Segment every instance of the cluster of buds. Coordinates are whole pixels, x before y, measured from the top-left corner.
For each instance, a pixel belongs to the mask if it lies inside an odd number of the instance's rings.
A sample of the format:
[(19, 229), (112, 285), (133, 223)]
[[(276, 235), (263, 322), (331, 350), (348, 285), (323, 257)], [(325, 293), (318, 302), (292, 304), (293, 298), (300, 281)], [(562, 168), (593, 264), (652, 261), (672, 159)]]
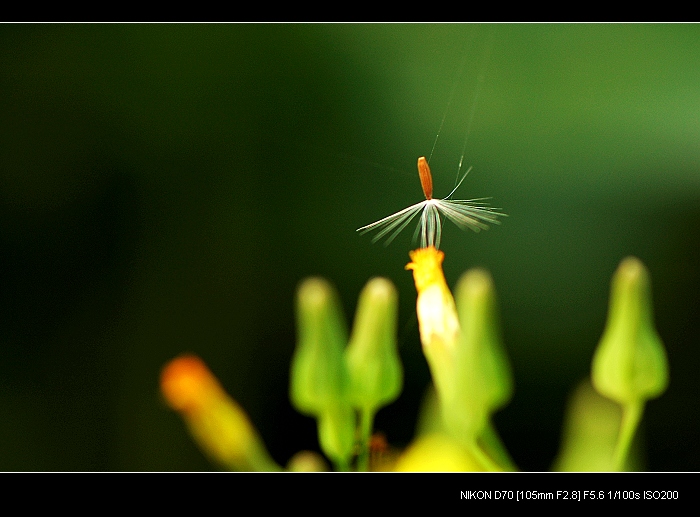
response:
[[(382, 462), (381, 468), (409, 471), (500, 471), (517, 469), (492, 424), (492, 415), (510, 400), (514, 388), (511, 370), (500, 336), (495, 290), (490, 274), (481, 268), (466, 272), (457, 283), (455, 301), (442, 272), (444, 253), (431, 246), (413, 251), (407, 269), (412, 271), (417, 292), (417, 311), (422, 348), (431, 372), (434, 387), (425, 405), (418, 436), (400, 456)], [(378, 410), (396, 400), (402, 388), (403, 372), (396, 346), (397, 298), (395, 288), (387, 279), (376, 278), (368, 282), (360, 296), (352, 331), (349, 335), (336, 292), (324, 279), (312, 278), (301, 283), (296, 302), (298, 337), (291, 368), (290, 399), (298, 411), (317, 419), (319, 446), (337, 470), (366, 470), (380, 467), (375, 460), (377, 436), (372, 437), (374, 417)], [(668, 385), (668, 368), (664, 347), (654, 327), (648, 271), (638, 259), (624, 259), (613, 278), (608, 321), (593, 360), (591, 381), (575, 392), (562, 449), (555, 467), (570, 470), (623, 470), (631, 467), (630, 446), (647, 400), (660, 395)], [(170, 362), (161, 373), (161, 389), (168, 404), (182, 415), (195, 439), (212, 459), (227, 469), (265, 471), (282, 469), (267, 453), (262, 440), (243, 410), (224, 390), (200, 358), (183, 356)], [(325, 463), (315, 454), (303, 454), (288, 469), (325, 469)]]

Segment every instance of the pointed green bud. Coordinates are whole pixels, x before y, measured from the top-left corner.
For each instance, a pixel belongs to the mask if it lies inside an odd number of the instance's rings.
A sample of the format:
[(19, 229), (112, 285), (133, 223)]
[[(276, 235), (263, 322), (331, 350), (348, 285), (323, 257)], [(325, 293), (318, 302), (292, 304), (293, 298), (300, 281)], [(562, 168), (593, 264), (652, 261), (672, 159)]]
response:
[(351, 399), (354, 407), (373, 412), (395, 400), (401, 392), (403, 375), (401, 363), (398, 355), (396, 337), (397, 313), (397, 293), (391, 282), (381, 278), (376, 278), (369, 281), (361, 293), (356, 314), (350, 343), (345, 353), (351, 381)]
[(597, 391), (603, 395), (621, 404), (634, 404), (658, 396), (665, 391), (668, 383), (668, 367), (666, 355), (662, 342), (654, 327), (649, 275), (647, 269), (637, 258), (629, 257), (622, 261), (613, 278), (607, 323), (603, 335), (593, 358), (592, 371), (592, 382)]
[(509, 362), (502, 345), (497, 315), (495, 292), (490, 274), (483, 269), (473, 269), (463, 275), (457, 286), (457, 307), (461, 330), (458, 340), (455, 375), (456, 391), (458, 395), (455, 406), (443, 408), (451, 414), (446, 420), (461, 420), (462, 432), (477, 437), (485, 427), (491, 414), (509, 401), (513, 390), (513, 383)]
[(355, 415), (349, 402), (349, 377), (343, 351), (347, 343), (347, 331), (337, 295), (329, 283), (320, 278), (312, 278), (304, 281), (298, 289), (297, 312), (298, 333), (297, 346), (292, 361), (290, 380), (290, 397), (294, 406), (301, 412), (317, 418), (319, 443), (323, 451), (336, 465), (339, 470), (347, 470), (353, 451), (355, 436)]
[(343, 352), (347, 342), (347, 332), (337, 296), (333, 288), (325, 280), (318, 278), (311, 278), (304, 281), (298, 289), (297, 304), (297, 320), (298, 334), (297, 345), (292, 361), (290, 380), (290, 398), (295, 407), (304, 414), (317, 416), (337, 405), (347, 404), (348, 378)]

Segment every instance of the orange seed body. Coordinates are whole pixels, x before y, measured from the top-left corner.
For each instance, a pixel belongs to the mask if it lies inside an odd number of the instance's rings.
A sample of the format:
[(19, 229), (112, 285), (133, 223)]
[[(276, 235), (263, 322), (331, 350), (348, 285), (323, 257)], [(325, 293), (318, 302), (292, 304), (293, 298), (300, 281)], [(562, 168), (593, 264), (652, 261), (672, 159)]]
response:
[(431, 172), (427, 161), (425, 157), (419, 157), (417, 165), (422, 188), (425, 196), (427, 200), (432, 199), (433, 195), (433, 189)]

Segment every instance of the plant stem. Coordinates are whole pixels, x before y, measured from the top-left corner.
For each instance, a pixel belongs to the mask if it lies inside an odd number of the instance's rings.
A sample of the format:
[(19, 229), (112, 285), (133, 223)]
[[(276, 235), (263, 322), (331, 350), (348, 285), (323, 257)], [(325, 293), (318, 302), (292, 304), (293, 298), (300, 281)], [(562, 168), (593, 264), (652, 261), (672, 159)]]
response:
[(495, 462), (499, 464), (500, 468), (504, 470), (513, 472), (518, 471), (518, 468), (509, 454), (496, 430), (491, 422), (489, 422), (482, 432), (480, 439), (484, 452), (494, 459)]
[(501, 472), (505, 470), (491, 458), (479, 445), (475, 440), (470, 446), (469, 449), (472, 455), (484, 469), (488, 472)]
[(374, 413), (371, 409), (365, 408), (360, 411), (360, 452), (358, 458), (357, 471), (365, 472), (369, 470), (369, 446), (373, 424)]
[(341, 460), (338, 460), (334, 462), (336, 471), (339, 472), (346, 472), (350, 471), (349, 465), (347, 461), (345, 460), (339, 461)]
[(619, 434), (615, 450), (614, 462), (618, 471), (624, 471), (626, 462), (629, 451), (634, 435), (642, 416), (644, 407), (644, 402), (635, 402), (624, 405)]

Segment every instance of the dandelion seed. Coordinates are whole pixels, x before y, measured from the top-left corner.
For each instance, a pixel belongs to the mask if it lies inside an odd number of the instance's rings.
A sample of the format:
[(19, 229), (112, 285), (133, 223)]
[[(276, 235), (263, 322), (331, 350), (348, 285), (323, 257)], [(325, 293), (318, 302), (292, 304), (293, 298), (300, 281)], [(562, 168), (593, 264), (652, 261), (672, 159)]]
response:
[(420, 213), (420, 219), (414, 234), (414, 241), (420, 234), (420, 243), (422, 248), (433, 246), (437, 249), (440, 245), (443, 221), (442, 216), (450, 220), (462, 230), (470, 229), (476, 232), (487, 229), (489, 223), (500, 224), (498, 217), (507, 215), (500, 212), (498, 208), (490, 207), (485, 201), (490, 198), (480, 198), (468, 200), (454, 200), (450, 199), (462, 183), (471, 169), (467, 170), (450, 194), (445, 199), (433, 199), (432, 194), (432, 178), (429, 166), (425, 157), (419, 157), (418, 162), (418, 170), (422, 188), (426, 199), (416, 204), (356, 230), (362, 234), (375, 230), (379, 230), (371, 242), (376, 242), (388, 235), (385, 245), (390, 244), (408, 225)]

